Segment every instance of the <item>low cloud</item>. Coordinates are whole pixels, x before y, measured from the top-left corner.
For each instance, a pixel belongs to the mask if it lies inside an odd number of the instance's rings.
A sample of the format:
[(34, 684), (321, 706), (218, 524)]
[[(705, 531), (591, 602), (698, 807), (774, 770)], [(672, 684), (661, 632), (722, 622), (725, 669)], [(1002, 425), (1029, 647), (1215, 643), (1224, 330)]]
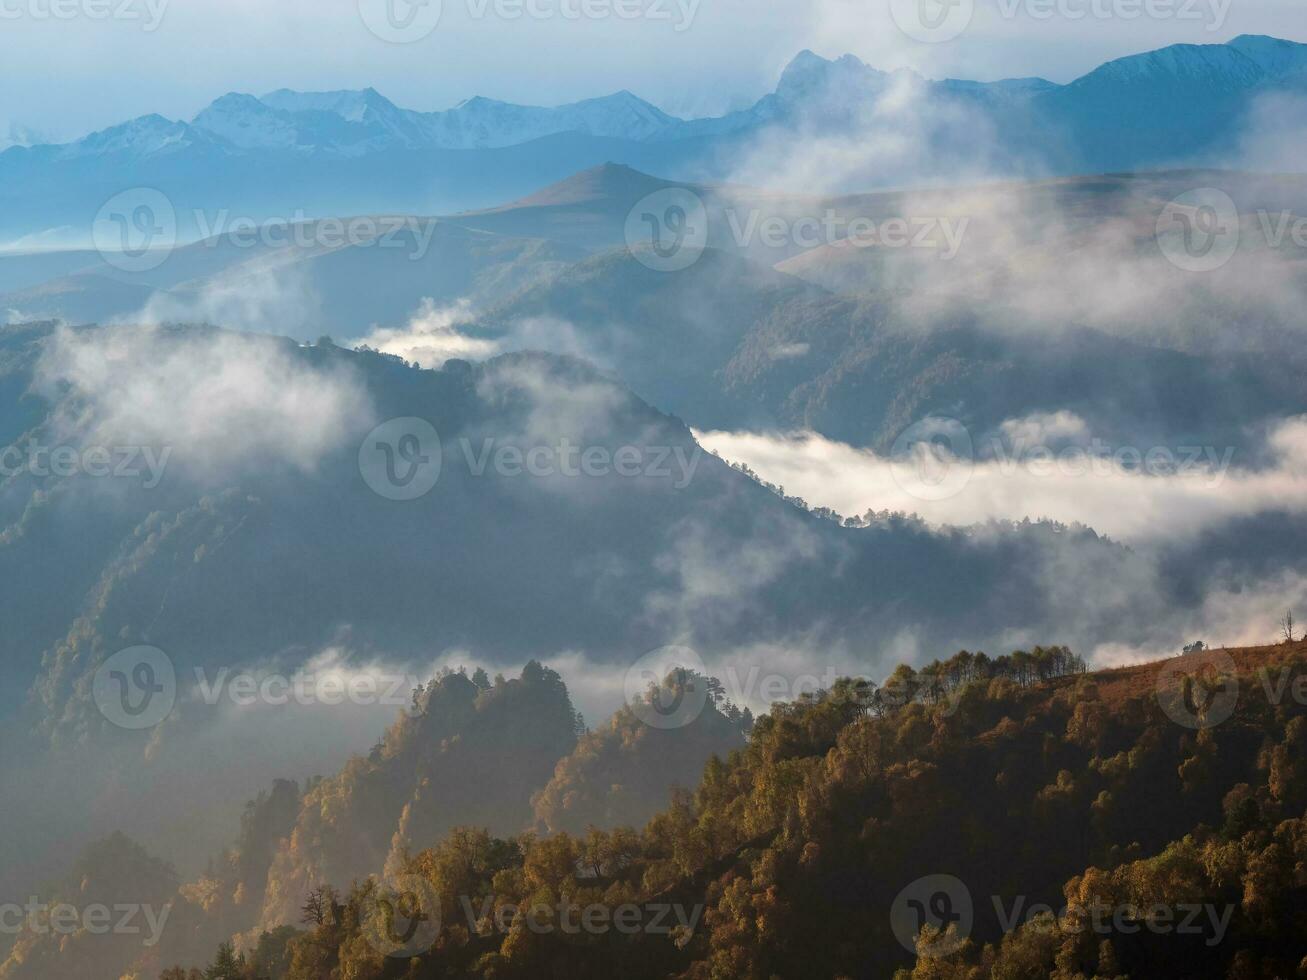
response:
[(312, 336), (316, 324), (321, 322), (321, 301), (308, 282), (306, 273), (289, 264), (246, 270), (236, 275), (218, 277), (192, 290), (184, 289), (156, 292), (139, 312), (120, 318), (115, 322), (128, 324), (209, 323), (229, 329), (288, 336)]
[(171, 447), (174, 463), (201, 476), (272, 462), (312, 471), (324, 455), (335, 450), (375, 412), (361, 380), (344, 368), (315, 367), (293, 355), (292, 342), (247, 334), (190, 331), (182, 334), (154, 327), (83, 330), (60, 329), (52, 338), (38, 365), (35, 388), (53, 400), (64, 399), (56, 417), (60, 437), (88, 444)]
[[(960, 457), (943, 448), (915, 456), (885, 457), (807, 432), (783, 435), (742, 432), (700, 432), (700, 443), (730, 461), (746, 464), (766, 481), (783, 487), (786, 493), (849, 516), (884, 510), (918, 514), (933, 524), (967, 526), (993, 520), (1048, 519), (1083, 524), (1131, 545), (1164, 544), (1187, 539), (1232, 520), (1278, 509), (1307, 514), (1307, 415), (1285, 420), (1272, 430), (1265, 444), (1270, 463), (1259, 470), (1230, 468), (1230, 451), (1217, 447), (1094, 447), (1081, 420), (1068, 412), (1009, 421), (1001, 427), (1008, 437), (997, 458)], [(1149, 452), (1158, 469), (1150, 472)]]
[(1205, 595), (1200, 605), (1183, 616), (1177, 616), (1161, 621), (1154, 639), (1136, 644), (1104, 643), (1090, 651), (1090, 662), (1094, 667), (1111, 668), (1152, 661), (1176, 654), (1178, 644), (1200, 641), (1210, 647), (1256, 646), (1279, 641), (1277, 624), (1287, 609), (1307, 609), (1307, 578), (1296, 571), (1286, 570), (1278, 574), (1258, 580), (1253, 588), (1244, 583), (1228, 587), (1214, 588)]
[(397, 328), (375, 328), (368, 336), (346, 342), (349, 347), (366, 347), (413, 362), (426, 369), (440, 369), (449, 359), (485, 360), (500, 352), (502, 346), (497, 341), (469, 336), (459, 331), (458, 325), (472, 319), (471, 302), (465, 298), (447, 306), (439, 306), (430, 298), (424, 298), (419, 309), (405, 326)]
[[(432, 298), (424, 298), (408, 322), (402, 327), (374, 327), (367, 336), (348, 341), (350, 347), (366, 347), (413, 362), (426, 369), (439, 369), (450, 359), (482, 361), (509, 351), (538, 350), (583, 357), (605, 367), (612, 367), (613, 358), (584, 341), (579, 331), (565, 318), (550, 316), (524, 317), (511, 322), (491, 336), (468, 333), (466, 327), (476, 319), (477, 312), (469, 298), (463, 298), (446, 305), (438, 305)], [(615, 326), (612, 334), (621, 333)]]

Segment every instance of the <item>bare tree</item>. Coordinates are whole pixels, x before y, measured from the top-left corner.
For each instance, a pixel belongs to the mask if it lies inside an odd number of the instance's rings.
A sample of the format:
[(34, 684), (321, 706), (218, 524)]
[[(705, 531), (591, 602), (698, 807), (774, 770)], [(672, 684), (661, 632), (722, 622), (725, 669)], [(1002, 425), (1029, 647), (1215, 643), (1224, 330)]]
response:
[(1295, 640), (1295, 624), (1293, 615), (1290, 609), (1279, 622), (1280, 633), (1284, 642), (1292, 644)]

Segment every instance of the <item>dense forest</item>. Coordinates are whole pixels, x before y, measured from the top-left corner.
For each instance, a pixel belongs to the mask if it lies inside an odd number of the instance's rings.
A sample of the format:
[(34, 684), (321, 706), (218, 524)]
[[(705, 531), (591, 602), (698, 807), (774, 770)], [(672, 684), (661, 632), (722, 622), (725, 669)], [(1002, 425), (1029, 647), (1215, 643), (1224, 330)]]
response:
[[(1307, 975), (1307, 707), (1307, 644), (1287, 644), (1257, 651), (1201, 651), (1180, 660), (1093, 675), (1066, 649), (1051, 648), (994, 659), (966, 653), (919, 671), (902, 667), (881, 687), (849, 680), (758, 717), (745, 747), (708, 763), (696, 791), (681, 793), (643, 828), (497, 837), (483, 830), (459, 827), (435, 846), (407, 856), (400, 873), (306, 894), (299, 927), (267, 932), (242, 953), (224, 944), (206, 970), (171, 968), (162, 980), (614, 977), (753, 978), (793, 977), (1006, 978), (1290, 977)], [(432, 929), (424, 949), (387, 956), (384, 938), (420, 934)], [(903, 943), (904, 911), (914, 928)]]

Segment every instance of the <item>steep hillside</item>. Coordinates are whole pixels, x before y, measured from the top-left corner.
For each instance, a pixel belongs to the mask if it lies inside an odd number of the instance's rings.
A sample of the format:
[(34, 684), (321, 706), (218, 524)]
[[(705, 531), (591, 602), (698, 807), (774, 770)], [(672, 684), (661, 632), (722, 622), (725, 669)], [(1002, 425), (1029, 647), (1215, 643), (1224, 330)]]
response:
[[(1307, 704), (1283, 693), (1307, 683), (1307, 645), (1297, 644), (1178, 658), (1120, 673), (1088, 674), (1068, 650), (1050, 647), (993, 659), (965, 652), (919, 672), (903, 667), (881, 686), (846, 681), (758, 720), (747, 748), (708, 765), (699, 788), (651, 821), (643, 831), (502, 840), (471, 832), (456, 834), (406, 865), (410, 922), (420, 909), (431, 928), (398, 958), (376, 930), (378, 901), (395, 883), (376, 878), (344, 897), (332, 918), (288, 942), (276, 980), (310, 980), (331, 970), (358, 977), (537, 976), (721, 977), (1002, 978), (1293, 976), (1306, 955), (1301, 896), (1307, 885)], [(618, 908), (630, 908), (630, 929), (614, 929)]]

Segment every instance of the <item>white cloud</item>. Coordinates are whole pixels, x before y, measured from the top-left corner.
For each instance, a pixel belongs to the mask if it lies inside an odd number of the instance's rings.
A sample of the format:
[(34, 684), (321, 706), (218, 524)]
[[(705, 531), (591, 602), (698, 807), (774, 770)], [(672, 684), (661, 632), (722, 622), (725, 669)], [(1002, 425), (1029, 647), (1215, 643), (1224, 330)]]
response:
[(316, 292), (308, 283), (305, 273), (290, 263), (279, 266), (243, 269), (238, 274), (216, 278), (191, 291), (155, 292), (141, 311), (118, 318), (117, 322), (130, 324), (199, 323), (216, 324), (228, 329), (284, 335), (302, 335), (320, 321), (320, 300)]
[(934, 524), (964, 526), (992, 520), (1049, 519), (1086, 525), (1130, 544), (1151, 544), (1186, 539), (1234, 519), (1278, 509), (1307, 513), (1307, 415), (1285, 420), (1272, 431), (1266, 443), (1274, 464), (1258, 470), (1229, 469), (1227, 450), (1205, 447), (1196, 455), (1188, 449), (1159, 447), (1151, 467), (1136, 468), (1133, 448), (1147, 460), (1148, 447), (1092, 447), (1088, 450), (1059, 449), (1048, 438), (1074, 436), (1081, 443), (1087, 434), (1077, 418), (1066, 413), (1011, 421), (1003, 427), (1008, 433), (1040, 437), (998, 457), (976, 461), (934, 455), (929, 460), (951, 475), (946, 485), (956, 491), (938, 500), (918, 485), (932, 480), (913, 463), (884, 457), (809, 432), (785, 435), (739, 432), (699, 432), (700, 443), (731, 461), (745, 463), (764, 479), (813, 504), (851, 516), (882, 510), (916, 513)]
[(67, 437), (105, 446), (171, 446), (173, 464), (206, 476), (240, 467), (276, 461), (308, 471), (373, 417), (373, 407), (360, 379), (344, 369), (316, 368), (293, 355), (290, 341), (248, 334), (218, 332), (174, 334), (164, 329), (119, 327), (76, 331), (65, 328), (55, 333), (39, 364), (36, 386), (51, 398), (72, 394), (59, 418)]
[(458, 331), (458, 324), (468, 322), (473, 315), (470, 300), (462, 299), (451, 305), (438, 307), (432, 299), (424, 297), (419, 309), (403, 328), (376, 328), (368, 336), (347, 342), (346, 346), (354, 347), (367, 346), (384, 353), (398, 356), (428, 369), (439, 369), (446, 361), (454, 358), (476, 360), (484, 360), (499, 353), (501, 346), (497, 341), (468, 336)]

